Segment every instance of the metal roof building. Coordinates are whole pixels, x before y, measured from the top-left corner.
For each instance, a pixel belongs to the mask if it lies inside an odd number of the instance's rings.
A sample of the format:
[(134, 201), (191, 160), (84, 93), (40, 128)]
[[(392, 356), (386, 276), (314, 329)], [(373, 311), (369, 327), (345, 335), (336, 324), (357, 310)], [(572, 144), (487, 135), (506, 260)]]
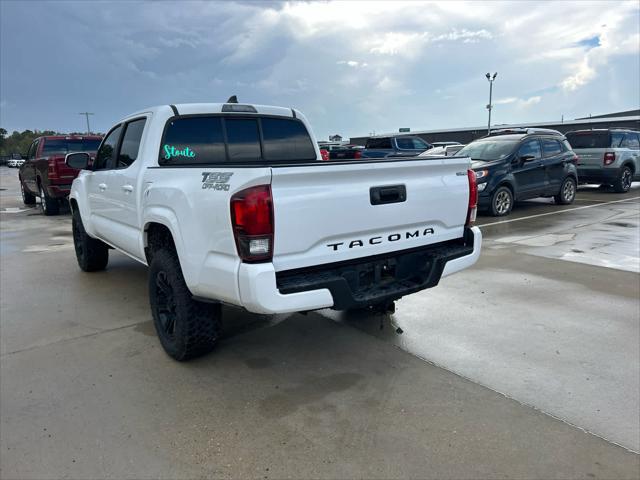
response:
[[(563, 133), (573, 130), (581, 129), (626, 128), (640, 130), (640, 109), (594, 116), (572, 120), (549, 122), (534, 122), (528, 123), (492, 125), (492, 129), (497, 129), (519, 127), (534, 127), (555, 129)], [(487, 134), (487, 130), (486, 126), (451, 129), (414, 131), (402, 134), (419, 136), (428, 142), (455, 141), (466, 144)], [(370, 136), (350, 137), (350, 143), (358, 145), (365, 145), (366, 141)], [(380, 134), (372, 137), (382, 137), (401, 134), (396, 132), (384, 134)]]

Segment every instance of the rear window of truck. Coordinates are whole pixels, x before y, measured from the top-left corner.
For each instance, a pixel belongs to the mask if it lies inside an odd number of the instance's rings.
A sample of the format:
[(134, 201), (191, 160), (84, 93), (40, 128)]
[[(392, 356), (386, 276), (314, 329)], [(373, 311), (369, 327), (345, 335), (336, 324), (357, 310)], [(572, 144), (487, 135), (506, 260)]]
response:
[(96, 152), (100, 143), (100, 139), (45, 139), (42, 154), (44, 156), (59, 154), (65, 154), (75, 152)]
[(295, 119), (264, 117), (228, 117), (218, 115), (212, 116), (177, 117), (169, 121), (165, 129), (158, 161), (162, 165), (187, 165), (191, 164), (250, 163), (258, 164), (275, 162), (316, 161), (316, 152), (308, 132), (302, 122)]

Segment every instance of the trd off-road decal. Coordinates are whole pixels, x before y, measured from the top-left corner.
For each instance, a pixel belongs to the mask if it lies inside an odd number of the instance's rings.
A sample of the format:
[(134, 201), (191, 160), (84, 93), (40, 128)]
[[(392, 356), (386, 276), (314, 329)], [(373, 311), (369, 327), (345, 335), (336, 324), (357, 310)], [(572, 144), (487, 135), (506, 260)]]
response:
[(229, 180), (233, 174), (233, 172), (202, 172), (202, 189), (211, 189), (221, 191), (228, 191), (230, 187), (229, 183), (228, 185)]

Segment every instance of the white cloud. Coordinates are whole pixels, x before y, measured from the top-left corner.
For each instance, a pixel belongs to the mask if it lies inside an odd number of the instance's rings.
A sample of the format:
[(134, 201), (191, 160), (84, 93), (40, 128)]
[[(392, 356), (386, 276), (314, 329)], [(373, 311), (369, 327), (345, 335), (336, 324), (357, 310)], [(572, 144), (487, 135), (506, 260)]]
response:
[(429, 31), (415, 32), (387, 32), (380, 37), (371, 40), (372, 48), (371, 46), (368, 52), (383, 55), (395, 55), (400, 54), (410, 57), (415, 57), (422, 53), (423, 47), (427, 44), (431, 43), (463, 41), (461, 43), (476, 43), (482, 40), (489, 40), (494, 38), (492, 33), (485, 29), (476, 30), (460, 29), (454, 29), (437, 35)]
[(585, 56), (579, 64), (574, 64), (575, 73), (565, 78), (561, 83), (562, 88), (568, 91), (573, 91), (585, 85), (596, 76), (596, 71), (590, 64), (589, 59)]
[(350, 67), (356, 68), (359, 67), (366, 67), (368, 64), (365, 62), (360, 62), (352, 60), (341, 60), (336, 62), (336, 64), (341, 65), (346, 65)]
[(493, 105), (508, 105), (513, 104), (519, 108), (525, 108), (540, 103), (543, 97), (539, 96), (532, 96), (525, 99), (516, 97), (508, 97), (500, 99), (493, 101)]
[(428, 33), (415, 33), (393, 32), (386, 32), (383, 36), (376, 38), (372, 41), (373, 46), (369, 49), (370, 53), (385, 55), (394, 55), (402, 53), (406, 54), (410, 54), (419, 50), (420, 44), (428, 40)]
[(401, 83), (393, 79), (388, 76), (384, 76), (376, 85), (376, 88), (380, 90), (390, 92), (401, 88)]

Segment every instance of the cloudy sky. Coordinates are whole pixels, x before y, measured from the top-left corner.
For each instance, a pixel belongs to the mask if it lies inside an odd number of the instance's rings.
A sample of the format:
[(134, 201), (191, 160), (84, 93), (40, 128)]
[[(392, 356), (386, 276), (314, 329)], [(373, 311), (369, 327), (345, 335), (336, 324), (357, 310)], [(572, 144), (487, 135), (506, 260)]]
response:
[(569, 2), (355, 2), (97, 2), (18, 1), (2, 0), (0, 4), (0, 125), (10, 131), (25, 129), (83, 130), (85, 122), (78, 112), (93, 111), (92, 130), (104, 131), (124, 115), (151, 105), (190, 102), (221, 102), (236, 93), (241, 101), (297, 107), (307, 115), (319, 139), (335, 132), (347, 136), (394, 131), (403, 126), (416, 130), (485, 125), (489, 92), (485, 72), (499, 72), (495, 83), (493, 121), (503, 123), (567, 119), (640, 107), (640, 5), (639, 1)]

